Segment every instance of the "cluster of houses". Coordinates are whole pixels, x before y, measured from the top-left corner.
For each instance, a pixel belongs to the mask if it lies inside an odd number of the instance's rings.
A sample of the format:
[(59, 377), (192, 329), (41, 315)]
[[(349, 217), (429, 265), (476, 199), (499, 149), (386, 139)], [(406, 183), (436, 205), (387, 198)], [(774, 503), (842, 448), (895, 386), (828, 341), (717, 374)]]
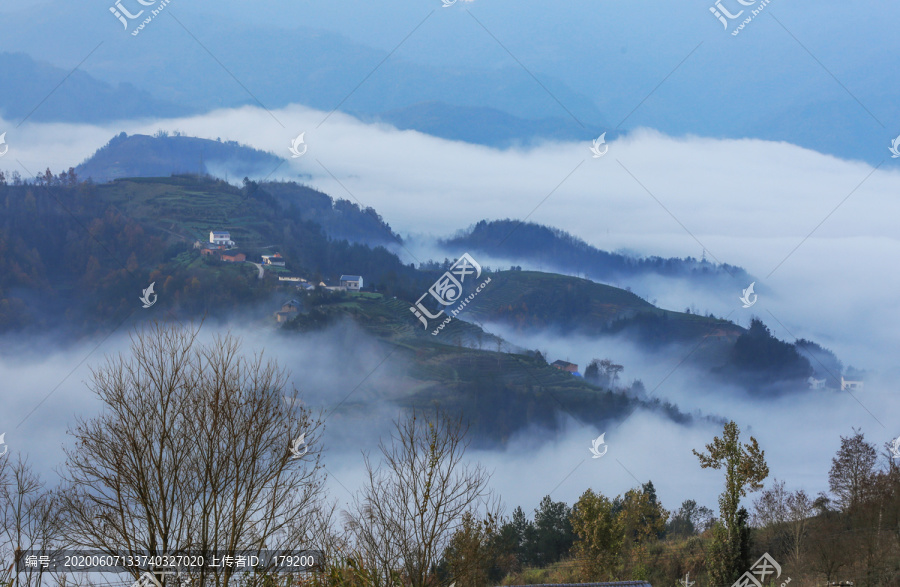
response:
[(280, 275), (278, 278), (280, 282), (294, 286), (303, 291), (309, 291), (313, 290), (317, 287), (330, 291), (360, 291), (363, 287), (363, 277), (356, 275), (341, 275), (338, 283), (328, 283), (321, 281), (317, 283), (311, 282), (301, 277), (293, 275)]
[(194, 248), (200, 250), (201, 255), (214, 257), (224, 262), (240, 263), (246, 261), (247, 257), (246, 253), (236, 250), (236, 243), (232, 240), (229, 232), (219, 231), (210, 231), (209, 242), (205, 243), (198, 241), (194, 242)]
[[(864, 381), (857, 379), (847, 379), (841, 375), (840, 382), (840, 391), (862, 391), (864, 388)], [(810, 376), (807, 381), (810, 389), (825, 389), (828, 387), (826, 378), (820, 379)]]
[[(209, 241), (204, 243), (198, 240), (194, 244), (194, 248), (200, 250), (201, 255), (214, 257), (224, 262), (238, 263), (247, 261), (247, 253), (237, 250), (235, 242), (228, 231), (210, 231), (209, 236)], [(291, 285), (303, 292), (309, 292), (319, 288), (329, 291), (361, 291), (364, 287), (363, 277), (359, 275), (341, 275), (337, 283), (321, 281), (317, 283), (296, 275), (282, 273), (278, 275), (279, 282), (285, 285)], [(275, 317), (278, 322), (285, 322), (300, 311), (301, 305), (295, 298), (284, 303), (279, 311), (275, 312)], [(273, 267), (286, 267), (285, 258), (277, 252), (272, 254), (261, 256), (263, 265)]]
[[(360, 291), (363, 286), (363, 280), (362, 276), (350, 275), (341, 275), (339, 285), (327, 284), (322, 280), (317, 284), (311, 282), (301, 277), (289, 275), (278, 276), (280, 282), (294, 285), (302, 291), (310, 291), (314, 290), (318, 287), (330, 291)], [(295, 299), (291, 299), (283, 304), (280, 310), (274, 313), (274, 317), (278, 323), (286, 322), (300, 312), (301, 306), (300, 302)]]

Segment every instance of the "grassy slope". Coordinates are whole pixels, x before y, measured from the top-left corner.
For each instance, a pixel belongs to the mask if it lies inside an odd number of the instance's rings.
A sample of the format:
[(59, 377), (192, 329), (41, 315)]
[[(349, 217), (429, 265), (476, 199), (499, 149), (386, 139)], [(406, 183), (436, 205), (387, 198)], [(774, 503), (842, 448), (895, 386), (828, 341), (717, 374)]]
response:
[(275, 227), (254, 213), (253, 207), (244, 201), (244, 196), (239, 189), (222, 182), (214, 184), (206, 182), (201, 186), (195, 178), (186, 176), (177, 176), (169, 178), (136, 178), (119, 180), (99, 186), (103, 198), (144, 225), (176, 234), (188, 240), (195, 239), (206, 241), (210, 230), (226, 230), (232, 232), (232, 238), (243, 247), (252, 247), (267, 244), (265, 236)]

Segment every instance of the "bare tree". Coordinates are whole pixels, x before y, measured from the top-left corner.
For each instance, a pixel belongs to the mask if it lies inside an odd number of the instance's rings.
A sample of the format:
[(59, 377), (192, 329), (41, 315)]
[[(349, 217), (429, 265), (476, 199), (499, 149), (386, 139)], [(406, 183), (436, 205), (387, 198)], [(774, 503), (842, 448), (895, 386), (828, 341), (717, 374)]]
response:
[(27, 550), (39, 555), (49, 555), (55, 550), (64, 546), (61, 537), (59, 499), (55, 492), (46, 489), (40, 478), (34, 474), (26, 461), (19, 458), (16, 462), (8, 454), (0, 457), (0, 568), (0, 584), (15, 587), (40, 585), (44, 574), (42, 567), (28, 568), (20, 573), (17, 568)]
[(804, 490), (791, 491), (785, 490), (785, 482), (776, 479), (770, 488), (765, 490), (754, 502), (753, 524), (767, 531), (783, 545), (793, 565), (800, 567), (809, 521), (815, 511), (814, 502)]
[(437, 411), (432, 418), (413, 413), (398, 420), (390, 443), (380, 442), (382, 461), (377, 467), (366, 454), (367, 479), (346, 515), (347, 525), (354, 537), (357, 552), (372, 572), (371, 585), (394, 585), (402, 581), (412, 587), (432, 587), (441, 583), (433, 571), (449, 543), (451, 536), (462, 526), (464, 513), (489, 502), (488, 486), (489, 476), (482, 466), (464, 463), (466, 429), (460, 420)]
[(764, 528), (784, 523), (787, 519), (788, 515), (786, 502), (788, 493), (785, 488), (785, 482), (775, 479), (771, 487), (763, 491), (760, 495), (753, 503), (754, 507), (751, 520), (753, 525), (760, 528)]
[(786, 501), (788, 528), (788, 539), (789, 555), (792, 563), (796, 566), (800, 565), (803, 554), (805, 541), (808, 531), (809, 520), (814, 514), (813, 501), (805, 491), (798, 490), (789, 494)]
[[(240, 354), (240, 341), (230, 335), (217, 337), (207, 346), (197, 341), (199, 329), (157, 324), (132, 335), (130, 355), (108, 358), (102, 367), (93, 369), (89, 385), (104, 405), (102, 414), (69, 430), (76, 443), (67, 449), (69, 485), (65, 493), (70, 538), (79, 546), (111, 552), (164, 554), (288, 548), (294, 550), (309, 543), (308, 525), (323, 492), (318, 450), (314, 448), (320, 424), (300, 403), (296, 390), (286, 395), (287, 377), (274, 361), (264, 361), (261, 354), (248, 359)], [(228, 585), (232, 571), (226, 567), (221, 573), (206, 569), (198, 573), (199, 584)], [(292, 443), (303, 434), (305, 442), (297, 445), (299, 459), (291, 451)]]

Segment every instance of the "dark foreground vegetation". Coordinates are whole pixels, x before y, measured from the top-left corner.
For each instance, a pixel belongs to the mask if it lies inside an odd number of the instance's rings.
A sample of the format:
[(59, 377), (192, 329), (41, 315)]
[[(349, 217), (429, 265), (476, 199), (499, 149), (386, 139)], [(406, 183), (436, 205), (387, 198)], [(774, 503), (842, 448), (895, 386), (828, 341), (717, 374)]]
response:
[[(640, 579), (667, 586), (688, 574), (699, 587), (731, 585), (766, 551), (777, 561), (792, 584), (810, 586), (840, 580), (867, 587), (896, 585), (900, 579), (900, 472), (890, 453), (881, 454), (858, 430), (843, 438), (828, 473), (830, 492), (813, 497), (769, 477), (764, 448), (730, 421), (710, 443), (694, 451), (698, 467), (720, 472), (723, 487), (717, 513), (690, 500), (669, 511), (650, 480), (614, 498), (588, 487), (572, 506), (545, 496), (530, 519), (520, 506), (506, 513), (485, 468), (467, 456), (466, 418), (447, 415), (439, 403), (426, 410), (409, 410), (395, 422), (393, 433), (363, 455), (365, 475), (349, 501), (326, 494), (327, 458), (321, 438), (329, 414), (315, 414), (288, 383), (290, 377), (276, 363), (242, 350), (240, 341), (227, 335), (205, 344), (198, 341), (196, 329), (157, 323), (134, 333), (131, 350), (94, 366), (88, 384), (102, 407), (96, 416), (72, 423), (58, 480), (49, 484), (32, 473), (26, 456), (13, 450), (0, 457), (0, 585), (19, 586), (86, 584), (87, 576), (48, 574), (38, 568), (16, 569), (26, 551), (90, 549), (119, 554), (147, 551), (157, 555), (217, 550), (314, 549), (323, 553), (318, 570), (298, 576), (273, 573), (269, 567), (245, 574), (226, 568), (194, 570), (181, 575), (193, 585), (287, 585), (298, 580), (316, 585), (434, 587)], [(126, 584), (153, 569), (132, 567)], [(166, 587), (179, 584), (177, 577), (157, 575)]]

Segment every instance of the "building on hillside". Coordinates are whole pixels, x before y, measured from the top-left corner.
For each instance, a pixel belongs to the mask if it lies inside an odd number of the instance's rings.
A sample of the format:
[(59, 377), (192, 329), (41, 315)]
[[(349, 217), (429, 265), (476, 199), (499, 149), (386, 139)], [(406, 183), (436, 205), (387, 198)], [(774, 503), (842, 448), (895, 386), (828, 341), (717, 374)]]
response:
[(281, 323), (285, 322), (289, 320), (298, 313), (294, 312), (288, 312), (280, 311), (275, 313), (276, 322)]
[(281, 282), (301, 283), (307, 281), (303, 278), (298, 276), (292, 275), (279, 275), (277, 279)]
[(229, 251), (227, 252), (222, 252), (220, 259), (225, 262), (238, 263), (245, 262), (247, 257), (246, 253), (235, 251)]
[(817, 379), (811, 375), (808, 379), (809, 389), (813, 389), (816, 390), (821, 389), (825, 389), (827, 380), (826, 378), (821, 379)]
[(864, 384), (863, 380), (851, 380), (845, 379), (842, 375), (841, 380), (841, 391), (859, 391), (863, 390)]
[(295, 312), (293, 313), (299, 312), (301, 305), (299, 301), (295, 299), (285, 302), (282, 306), (281, 311), (284, 312)]
[(340, 285), (348, 290), (353, 291), (360, 291), (363, 287), (363, 277), (355, 275), (341, 275), (340, 280)]
[(578, 365), (566, 361), (558, 360), (552, 363), (552, 366), (556, 368), (573, 374), (578, 372)]
[(273, 266), (277, 266), (284, 267), (285, 263), (284, 259), (280, 253), (276, 253), (272, 255), (262, 255), (263, 264)]
[(281, 310), (275, 313), (274, 315), (278, 323), (286, 322), (299, 313), (301, 306), (299, 300), (293, 299), (282, 304)]
[(226, 246), (233, 246), (236, 244), (231, 240), (230, 233), (225, 231), (211, 231), (209, 240), (210, 244)]

